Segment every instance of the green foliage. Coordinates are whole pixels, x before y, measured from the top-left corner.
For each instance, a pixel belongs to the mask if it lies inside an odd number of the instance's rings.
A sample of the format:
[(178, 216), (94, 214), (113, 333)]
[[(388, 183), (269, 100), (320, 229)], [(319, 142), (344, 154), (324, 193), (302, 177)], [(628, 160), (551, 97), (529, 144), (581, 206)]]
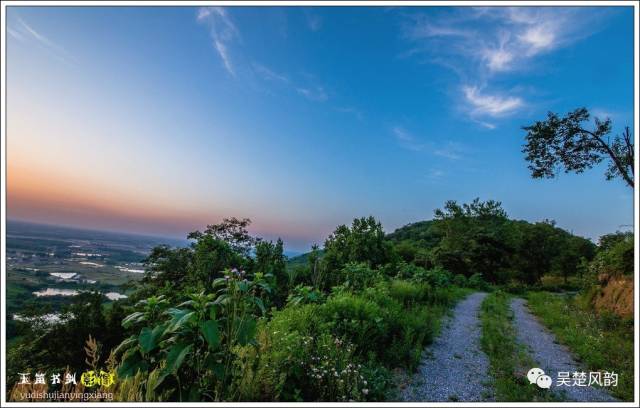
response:
[(244, 347), (237, 353), (240, 357), (238, 374), (234, 388), (239, 390), (240, 400), (287, 401), (336, 401), (363, 400), (375, 395), (369, 392), (367, 378), (359, 371), (362, 367), (354, 353), (354, 345), (333, 335), (328, 329), (327, 322), (321, 318), (319, 311), (321, 306), (314, 304), (307, 305), (289, 305), (281, 311), (275, 312), (273, 318), (268, 322), (263, 322), (258, 330), (257, 341), (257, 348)]
[(239, 400), (280, 401), (342, 401), (365, 400), (369, 392), (366, 379), (360, 372), (362, 365), (354, 363), (353, 346), (327, 333), (322, 333), (316, 337), (303, 335), (296, 331), (273, 331), (268, 324), (259, 333), (259, 347), (256, 351), (244, 349), (237, 350), (240, 357), (239, 366), (243, 375), (237, 377), (234, 386), (239, 392)]
[(555, 335), (560, 342), (568, 346), (591, 371), (613, 371), (619, 374), (618, 386), (608, 388), (613, 395), (625, 401), (632, 401), (634, 389), (634, 369), (632, 356), (636, 350), (633, 343), (634, 339), (633, 320), (605, 314), (598, 316), (591, 310), (583, 306), (583, 299), (555, 295), (544, 292), (528, 292), (528, 303), (530, 308)]
[(468, 280), (468, 287), (480, 290), (485, 291), (489, 290), (489, 286), (487, 282), (485, 281), (480, 273), (476, 273), (472, 275), (471, 275)]
[(363, 263), (374, 269), (391, 261), (393, 256), (391, 244), (385, 238), (384, 232), (380, 223), (371, 217), (354, 219), (351, 228), (344, 225), (338, 226), (325, 242), (323, 262), (327, 272), (324, 287), (330, 287), (341, 283), (339, 271), (350, 263)]
[(523, 295), (532, 287), (516, 281), (512, 281), (505, 285), (503, 285), (502, 290), (510, 294), (517, 295)]
[[(359, 294), (339, 293), (331, 297), (317, 310), (322, 319), (327, 322), (333, 334), (354, 344), (356, 353), (363, 358), (378, 360), (387, 366), (393, 367), (399, 364), (411, 368), (418, 364), (423, 346), (432, 340), (438, 325), (438, 316), (444, 311), (439, 306), (448, 307), (459, 299), (460, 293), (450, 288), (442, 289), (433, 289), (427, 285), (418, 285), (400, 281), (392, 281), (391, 285), (380, 284), (366, 290)], [(417, 289), (411, 287), (415, 285)]]
[(124, 378), (135, 376), (140, 372), (145, 373), (145, 395), (160, 400), (216, 400), (229, 396), (227, 389), (232, 380), (232, 369), (234, 361), (234, 348), (255, 343), (255, 337), (257, 317), (265, 312), (263, 302), (256, 294), (271, 288), (259, 274), (249, 281), (242, 270), (226, 270), (223, 277), (213, 282), (213, 293), (198, 292), (188, 295), (186, 300), (175, 307), (168, 307), (168, 303), (163, 297), (153, 297), (140, 302), (137, 311), (123, 319), (123, 327), (141, 327), (138, 335), (133, 335), (123, 341), (116, 351), (122, 355), (117, 375)]
[(321, 302), (324, 298), (324, 294), (310, 286), (306, 286), (298, 285), (290, 292), (286, 303), (294, 305), (312, 303), (317, 303)]
[(600, 238), (598, 251), (593, 263), (593, 267), (597, 274), (622, 275), (632, 275), (634, 271), (634, 250), (633, 233), (629, 232), (625, 233), (617, 232), (618, 233), (606, 235)]
[[(490, 200), (485, 202), (475, 199), (470, 204), (460, 204), (454, 201), (447, 201), (443, 209), (437, 209), (433, 221), (407, 225), (389, 235), (400, 258), (412, 265), (431, 269), (435, 266), (457, 275), (468, 277), (476, 273), (480, 273), (485, 281), (496, 284), (504, 284), (516, 280), (530, 285), (539, 283), (542, 276), (549, 274), (562, 276), (566, 279), (582, 272), (580, 267), (593, 258), (595, 246), (589, 241), (573, 235), (555, 226), (553, 221), (545, 221), (532, 224), (524, 221), (509, 220), (500, 203)], [(399, 277), (405, 278), (417, 272), (399, 265)]]
[(380, 273), (376, 270), (371, 269), (366, 263), (357, 263), (349, 262), (339, 272), (338, 282), (347, 288), (353, 290), (361, 290), (372, 285), (381, 279)]
[(466, 287), (469, 285), (468, 280), (465, 276), (461, 274), (458, 274), (453, 277), (453, 283), (455, 286), (462, 287)]
[(275, 289), (273, 299), (275, 303), (279, 305), (283, 304), (289, 288), (293, 286), (293, 281), (292, 276), (286, 273), (286, 258), (284, 255), (284, 247), (282, 239), (278, 239), (275, 244), (271, 242), (263, 241), (258, 242), (255, 247), (255, 258), (254, 271), (273, 278), (271, 284)]
[(193, 264), (191, 265), (189, 278), (192, 286), (200, 289), (209, 288), (213, 280), (222, 276), (222, 271), (231, 267), (238, 268), (242, 267), (243, 261), (241, 256), (233, 250), (231, 245), (227, 242), (220, 240), (209, 234), (204, 234), (199, 236), (193, 247)]
[[(274, 312), (272, 319), (261, 323), (258, 329), (256, 348), (246, 347), (236, 351), (238, 357), (235, 389), (242, 390), (240, 399), (249, 400), (337, 400), (382, 400), (392, 383), (389, 369), (401, 366), (411, 369), (417, 365), (424, 345), (431, 341), (436, 331), (440, 315), (462, 295), (451, 289), (434, 290), (426, 284), (417, 284), (405, 281), (395, 280), (388, 284), (381, 282), (360, 292), (338, 291), (328, 298), (326, 303), (289, 304), (284, 309)], [(331, 374), (338, 383), (328, 381), (324, 374)], [(349, 368), (358, 374), (351, 378)]]
[[(282, 241), (268, 242), (248, 235), (249, 220), (232, 218), (188, 235), (192, 242), (187, 248), (155, 247), (146, 261), (146, 273), (141, 283), (131, 285), (133, 292), (127, 300), (104, 306), (103, 296), (83, 294), (62, 314), (70, 320), (63, 325), (9, 329), (33, 335), (34, 341), (18, 340), (8, 355), (9, 367), (22, 369), (63, 368), (68, 364), (79, 371), (83, 370), (82, 342), (92, 334), (103, 351), (102, 360), (112, 351), (118, 363), (118, 374), (127, 387), (127, 394), (146, 401), (378, 401), (388, 397), (393, 384), (391, 370), (402, 368), (412, 370), (418, 365), (424, 347), (436, 336), (441, 316), (460, 298), (474, 289), (488, 291), (493, 283), (506, 283), (521, 291), (523, 283), (539, 285), (542, 276), (552, 274), (575, 282), (575, 273), (592, 276), (595, 270), (628, 271), (629, 259), (633, 259), (632, 239), (617, 236), (603, 237), (596, 256), (598, 268), (590, 263), (595, 246), (558, 228), (551, 221), (533, 224), (508, 219), (499, 202), (474, 200), (470, 205), (447, 201), (443, 210), (437, 210), (435, 220), (411, 224), (386, 237), (379, 222), (372, 217), (356, 219), (350, 227), (340, 225), (326, 241), (324, 250), (314, 246), (310, 252), (287, 263)], [(498, 343), (486, 343), (488, 350), (510, 339), (502, 309), (506, 300), (499, 295), (491, 297), (493, 305), (485, 314), (494, 313), (498, 322), (483, 323)], [(515, 352), (501, 357), (510, 361), (494, 364), (514, 364), (519, 358)], [(603, 325), (614, 327), (616, 322), (603, 320)]]
[(421, 303), (428, 301), (432, 291), (430, 286), (425, 283), (417, 283), (404, 280), (395, 279), (390, 282), (389, 287), (389, 295), (402, 304), (409, 307)]
[(414, 276), (423, 274), (426, 270), (424, 268), (413, 263), (407, 263), (403, 261), (398, 264), (396, 278), (401, 279), (410, 279), (414, 278)]
[(22, 325), (22, 337), (14, 342), (13, 346), (7, 353), (7, 375), (11, 378), (17, 378), (17, 373), (28, 369), (32, 371), (48, 369), (64, 371), (66, 367), (80, 371), (86, 368), (85, 356), (82, 351), (85, 345), (85, 340), (91, 336), (97, 340), (100, 350), (99, 363), (103, 364), (111, 349), (117, 346), (124, 336), (124, 331), (119, 322), (123, 315), (122, 309), (118, 307), (109, 309), (103, 305), (106, 299), (103, 294), (96, 292), (82, 292), (73, 298), (72, 302), (60, 311), (61, 323), (49, 323), (41, 316), (34, 316), (35, 320), (31, 323)]
[(260, 240), (249, 235), (248, 230), (251, 220), (247, 218), (240, 219), (233, 217), (229, 218), (224, 218), (222, 223), (216, 224), (208, 225), (204, 232), (196, 231), (189, 234), (188, 238), (198, 241), (204, 236), (208, 236), (218, 241), (226, 242), (234, 252), (244, 257), (248, 257), (254, 247)]
[(422, 283), (426, 283), (430, 285), (435, 288), (442, 288), (447, 287), (451, 285), (453, 279), (452, 274), (441, 267), (434, 267), (433, 269), (427, 270), (421, 269), (413, 276), (412, 280), (416, 282)]
[(579, 108), (561, 117), (554, 113), (549, 112), (546, 120), (522, 128), (527, 132), (525, 145), (523, 149), (533, 178), (552, 178), (556, 176), (559, 167), (563, 167), (566, 173), (570, 172), (581, 173), (606, 159), (609, 161), (606, 177), (609, 181), (616, 177), (622, 178), (629, 187), (634, 188), (634, 148), (633, 139), (627, 126), (622, 136), (615, 136), (610, 141), (611, 121), (608, 117), (604, 120), (595, 117), (595, 128), (591, 130), (585, 129), (584, 123), (589, 121), (590, 115), (586, 108)]
[[(391, 331), (389, 325), (388, 316), (392, 311), (388, 309), (383, 309), (375, 302), (363, 296), (342, 293), (330, 298), (319, 310), (322, 319), (331, 326), (331, 331), (337, 336), (354, 344), (356, 354), (365, 358), (369, 353), (373, 353), (380, 358), (389, 344)], [(376, 344), (372, 344), (371, 339), (377, 339)]]

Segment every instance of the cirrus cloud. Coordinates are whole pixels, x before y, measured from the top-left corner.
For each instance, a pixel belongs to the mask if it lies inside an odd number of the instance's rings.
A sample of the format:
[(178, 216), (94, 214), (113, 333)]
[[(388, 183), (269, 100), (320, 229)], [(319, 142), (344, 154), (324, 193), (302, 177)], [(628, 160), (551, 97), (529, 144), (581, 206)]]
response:
[(477, 86), (465, 86), (463, 89), (463, 93), (467, 102), (469, 103), (472, 109), (472, 114), (482, 116), (500, 117), (512, 113), (524, 105), (523, 100), (519, 97), (509, 96), (505, 96), (497, 94), (491, 94), (483, 93)]
[(197, 20), (205, 23), (209, 25), (210, 33), (212, 44), (219, 56), (227, 72), (233, 76), (237, 76), (232, 59), (230, 55), (230, 44), (240, 38), (240, 33), (229, 16), (225, 8), (221, 7), (203, 7), (198, 9)]
[(404, 15), (403, 37), (412, 48), (399, 54), (405, 58), (417, 57), (424, 61), (425, 55), (429, 63), (437, 64), (454, 72), (460, 81), (456, 89), (462, 89), (462, 107), (470, 116), (473, 121), (488, 129), (495, 129), (495, 124), (480, 120), (479, 117), (497, 118), (513, 114), (527, 105), (523, 95), (514, 88), (513, 95), (503, 95), (491, 90), (495, 81), (506, 75), (520, 74), (530, 70), (532, 65), (545, 54), (570, 45), (594, 33), (599, 27), (598, 22), (607, 12), (595, 13), (593, 9), (570, 7), (488, 7), (482, 8), (464, 7), (439, 10), (430, 9), (425, 13)]

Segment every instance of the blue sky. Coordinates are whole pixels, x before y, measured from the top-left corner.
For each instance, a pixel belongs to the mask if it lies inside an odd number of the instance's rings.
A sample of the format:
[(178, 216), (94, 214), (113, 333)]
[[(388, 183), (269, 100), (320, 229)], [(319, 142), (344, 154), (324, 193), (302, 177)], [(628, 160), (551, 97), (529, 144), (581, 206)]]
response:
[(323, 240), (337, 225), (370, 213), (380, 219), (388, 232), (409, 222), (432, 218), (433, 210), (451, 198), (465, 203), (476, 197), (500, 200), (511, 217), (533, 221), (549, 218), (574, 233), (593, 238), (633, 223), (633, 192), (620, 181), (605, 181), (604, 165), (580, 175), (564, 174), (553, 180), (531, 180), (521, 151), (524, 137), (521, 127), (543, 118), (549, 110), (561, 113), (583, 106), (614, 121), (614, 134), (633, 124), (633, 9), (629, 7), (558, 8), (378, 7), (333, 7), (311, 8), (242, 7), (224, 8), (166, 7), (150, 8), (12, 7), (8, 8), (8, 180), (10, 217), (59, 224), (178, 236), (227, 216), (252, 217), (254, 232), (268, 238), (283, 237), (289, 249), (300, 250)]

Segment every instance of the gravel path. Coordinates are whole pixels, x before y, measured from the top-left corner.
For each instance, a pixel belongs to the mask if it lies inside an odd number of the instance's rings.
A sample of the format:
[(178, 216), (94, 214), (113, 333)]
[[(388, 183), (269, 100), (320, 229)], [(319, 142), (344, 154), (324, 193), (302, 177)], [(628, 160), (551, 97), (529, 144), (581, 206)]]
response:
[(514, 313), (514, 323), (516, 328), (518, 341), (527, 347), (532, 357), (553, 381), (552, 389), (564, 393), (564, 399), (570, 401), (616, 401), (616, 399), (610, 396), (604, 389), (586, 386), (566, 386), (556, 387), (556, 381), (558, 377), (558, 372), (562, 371), (572, 373), (576, 371), (586, 371), (588, 380), (588, 370), (583, 370), (573, 358), (569, 350), (564, 346), (556, 343), (554, 335), (541, 325), (535, 317), (531, 314), (526, 306), (526, 301), (521, 298), (513, 298), (511, 306)]
[(480, 306), (487, 293), (473, 293), (458, 304), (453, 311), (453, 317), (445, 320), (440, 335), (425, 352), (422, 362), (411, 384), (401, 393), (404, 401), (483, 401), (491, 398), (492, 392), (488, 387), (489, 379), (487, 374), (489, 365), (487, 357), (480, 349), (480, 340), (481, 330), (479, 318)]

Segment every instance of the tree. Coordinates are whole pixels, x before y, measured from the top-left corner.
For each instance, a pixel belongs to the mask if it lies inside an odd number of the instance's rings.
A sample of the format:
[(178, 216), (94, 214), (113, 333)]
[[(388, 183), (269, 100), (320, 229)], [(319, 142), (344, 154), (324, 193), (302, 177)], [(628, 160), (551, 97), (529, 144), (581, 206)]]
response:
[(485, 279), (495, 282), (502, 275), (501, 271), (507, 267), (509, 258), (510, 248), (505, 241), (506, 236), (502, 231), (508, 218), (500, 202), (492, 200), (482, 201), (478, 197), (470, 203), (459, 204), (452, 200), (445, 202), (444, 208), (435, 210), (436, 229), (441, 231), (442, 239), (434, 249), (432, 253), (434, 263), (453, 273), (468, 276), (474, 273), (481, 273)]
[(227, 242), (233, 250), (244, 256), (248, 256), (255, 245), (261, 239), (250, 236), (247, 227), (251, 224), (251, 220), (247, 218), (239, 219), (235, 217), (224, 218), (222, 223), (216, 224), (208, 225), (204, 232), (197, 231), (193, 232), (188, 235), (189, 239), (197, 239), (203, 235), (210, 235), (217, 239)]
[(288, 288), (293, 285), (286, 272), (286, 257), (284, 254), (284, 246), (283, 241), (279, 238), (275, 244), (270, 241), (261, 241), (256, 244), (254, 271), (262, 274), (272, 282), (272, 286), (276, 288), (275, 295), (275, 300), (280, 306), (288, 295)]
[(614, 275), (624, 274), (627, 275), (633, 275), (634, 271), (634, 241), (632, 232), (617, 232), (612, 234), (608, 234), (600, 238), (596, 258), (593, 264), (593, 268), (599, 273)]
[(311, 277), (311, 281), (312, 285), (315, 289), (321, 289), (323, 282), (323, 269), (320, 263), (320, 251), (318, 245), (314, 244), (312, 247), (308, 257), (308, 263), (309, 273)]
[(580, 274), (579, 271), (583, 262), (592, 260), (595, 254), (595, 246), (590, 240), (575, 236), (563, 231), (559, 235), (562, 242), (560, 245), (562, 249), (556, 256), (554, 260), (554, 265), (556, 272), (564, 278), (566, 284), (569, 276)]
[(177, 289), (181, 288), (189, 279), (190, 269), (193, 259), (193, 250), (190, 248), (171, 248), (166, 245), (160, 245), (153, 248), (151, 252), (145, 261), (145, 273), (143, 279), (143, 283), (154, 287), (164, 287), (167, 283)]
[(611, 121), (608, 117), (603, 121), (595, 117), (595, 129), (589, 130), (584, 127), (584, 123), (589, 120), (590, 115), (586, 108), (579, 108), (561, 118), (555, 113), (549, 112), (546, 120), (537, 122), (532, 125), (523, 127), (527, 132), (525, 145), (523, 149), (533, 178), (552, 178), (556, 176), (560, 166), (564, 167), (565, 173), (572, 172), (581, 173), (606, 159), (610, 160), (606, 174), (606, 178), (610, 180), (620, 176), (630, 188), (634, 188), (634, 147), (632, 137), (627, 126), (621, 136), (615, 136), (612, 140), (608, 137), (611, 132)]
[(374, 269), (390, 261), (392, 257), (392, 244), (386, 240), (382, 225), (373, 216), (354, 219), (351, 228), (344, 225), (338, 226), (325, 242), (325, 252), (323, 260), (328, 272), (333, 275), (328, 277), (333, 285), (338, 272), (348, 263), (363, 263)]
[(521, 229), (521, 236), (519, 240), (518, 254), (516, 266), (518, 271), (521, 273), (520, 280), (528, 284), (532, 284), (539, 283), (543, 275), (549, 273), (553, 264), (553, 260), (561, 250), (560, 245), (559, 238), (553, 221), (546, 220), (533, 224), (522, 224)]
[(190, 277), (192, 286), (197, 287), (201, 285), (205, 288), (209, 289), (214, 280), (223, 276), (223, 270), (230, 268), (237, 268), (241, 269), (245, 266), (246, 261), (239, 252), (235, 251), (229, 243), (223, 240), (217, 238), (213, 235), (207, 233), (199, 237), (193, 247), (193, 259), (192, 272)]

